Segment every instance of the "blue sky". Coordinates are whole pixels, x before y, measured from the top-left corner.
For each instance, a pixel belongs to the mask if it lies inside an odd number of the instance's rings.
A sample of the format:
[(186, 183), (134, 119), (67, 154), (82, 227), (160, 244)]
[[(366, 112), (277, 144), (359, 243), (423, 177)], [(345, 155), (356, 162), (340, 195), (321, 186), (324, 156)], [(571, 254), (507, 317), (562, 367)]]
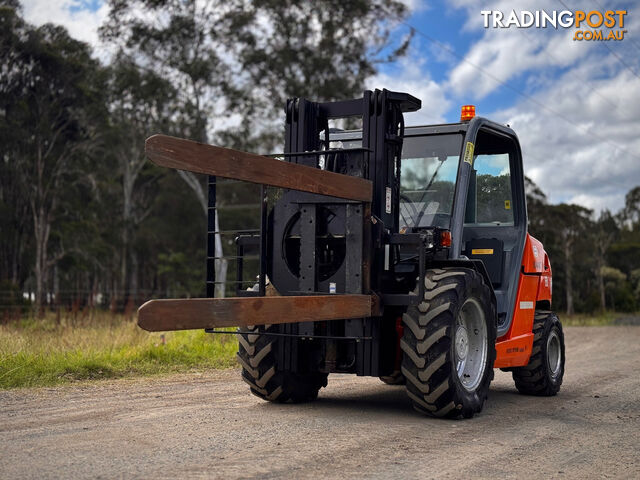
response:
[(67, 7), (69, 11), (73, 14), (84, 11), (93, 12), (97, 12), (104, 3), (102, 0), (79, 0), (79, 1), (72, 3)]
[[(412, 58), (419, 58), (427, 62), (424, 69), (431, 79), (440, 85), (446, 82), (451, 68), (461, 61), (457, 55), (463, 56), (474, 43), (481, 41), (483, 32), (465, 27), (467, 16), (464, 9), (455, 7), (451, 2), (437, 0), (426, 2), (414, 11), (406, 23), (417, 30), (414, 34)], [(457, 103), (453, 104), (443, 113), (447, 122), (457, 121), (460, 113), (460, 105), (475, 102), (484, 116), (488, 107), (491, 111), (510, 106), (517, 95), (512, 91), (500, 89), (493, 92), (479, 102), (479, 98), (470, 91), (459, 95)], [(404, 72), (400, 63), (385, 64), (380, 68), (381, 72), (393, 77), (401, 76)], [(517, 88), (523, 88), (526, 81), (526, 75), (519, 75), (510, 82)], [(408, 25), (400, 25), (395, 37), (400, 38), (410, 30)], [(433, 42), (429, 38), (438, 42)]]
[[(368, 88), (386, 88), (409, 92), (423, 100), (423, 109), (407, 118), (409, 125), (458, 121), (460, 105), (469, 103), (477, 105), (478, 114), (512, 126), (519, 135), (523, 150), (525, 171), (543, 190), (552, 202), (573, 202), (599, 211), (605, 208), (617, 210), (623, 206), (625, 192), (640, 184), (640, 7), (640, 1), (596, 0), (448, 0), (403, 0), (410, 6), (411, 14), (407, 22), (418, 30), (407, 56), (392, 64), (383, 64), (378, 73), (366, 83)], [(498, 10), (508, 14), (512, 11), (605, 10), (628, 10), (625, 19), (626, 38), (619, 42), (578, 42), (573, 40), (574, 28), (484, 29), (481, 10)], [(66, 26), (72, 35), (99, 48), (97, 28), (109, 12), (102, 0), (23, 0), (25, 17), (35, 25), (51, 21)], [(391, 22), (396, 40), (409, 32), (406, 25)]]
[[(502, 32), (471, 27), (470, 22), (468, 5), (477, 4), (475, 21), (477, 27), (481, 22), (480, 10), (492, 10), (491, 4), (508, 3), (510, 8), (497, 8), (503, 12), (542, 9), (545, 3), (551, 5), (558, 11), (565, 10), (564, 6), (557, 2), (535, 2), (531, 1), (509, 2), (491, 2), (483, 4), (479, 2), (431, 0), (427, 2), (419, 2), (407, 23), (418, 30), (414, 38), (414, 47), (413, 58), (417, 57), (428, 61), (428, 66), (424, 69), (435, 82), (442, 84), (447, 81), (452, 67), (460, 63), (460, 58), (451, 53), (464, 57), (474, 44), (481, 44), (485, 36), (492, 35), (497, 38)], [(496, 88), (486, 95), (480, 95), (471, 90), (457, 96), (462, 103), (458, 102), (445, 112), (447, 121), (455, 121), (459, 115), (459, 106), (466, 100), (470, 103), (475, 103), (484, 114), (507, 108), (524, 97), (512, 89), (528, 94), (535, 93), (535, 85), (539, 83), (539, 77), (544, 77), (547, 82), (557, 79), (570, 68), (570, 64), (546, 65), (543, 72), (524, 69), (504, 79), (512, 88)], [(624, 59), (624, 63), (617, 61), (617, 68), (634, 72), (640, 76), (640, 36), (630, 35), (627, 42), (607, 45)], [(563, 37), (564, 32), (551, 29), (536, 32), (531, 29), (518, 32), (523, 43), (530, 43), (541, 34), (547, 39)], [(596, 0), (579, 1), (565, 0), (564, 2), (570, 9), (601, 10), (600, 1)], [(614, 55), (601, 43), (593, 43), (590, 47), (592, 59)], [(397, 63), (383, 66), (380, 71), (393, 75), (402, 75), (402, 67)], [(613, 2), (608, 4), (607, 8), (632, 10), (637, 2)], [(400, 36), (410, 29), (405, 25), (401, 25), (396, 35)], [(426, 38), (421, 33), (447, 46), (450, 50), (443, 48)]]

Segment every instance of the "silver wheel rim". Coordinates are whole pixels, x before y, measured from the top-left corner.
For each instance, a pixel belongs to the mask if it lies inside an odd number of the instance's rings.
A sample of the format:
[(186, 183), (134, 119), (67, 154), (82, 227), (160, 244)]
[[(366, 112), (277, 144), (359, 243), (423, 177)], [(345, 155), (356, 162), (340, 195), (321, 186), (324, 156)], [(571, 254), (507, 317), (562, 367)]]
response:
[(556, 331), (552, 330), (549, 335), (547, 341), (547, 360), (550, 372), (551, 378), (556, 379), (560, 373), (561, 367), (561, 346), (559, 337)]
[(479, 303), (474, 299), (467, 299), (462, 306), (456, 319), (454, 341), (454, 354), (457, 373), (462, 385), (467, 391), (472, 392), (479, 386), (485, 373), (487, 358), (487, 330), (484, 313)]

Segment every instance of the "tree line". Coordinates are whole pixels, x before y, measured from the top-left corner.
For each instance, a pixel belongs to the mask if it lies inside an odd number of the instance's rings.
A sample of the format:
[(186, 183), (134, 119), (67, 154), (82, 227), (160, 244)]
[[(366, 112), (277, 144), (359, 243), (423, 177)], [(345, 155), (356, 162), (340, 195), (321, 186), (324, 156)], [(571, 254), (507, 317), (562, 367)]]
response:
[[(408, 11), (403, 3), (393, 0), (342, 2), (331, 0), (305, 2), (296, 0), (249, 2), (241, 0), (186, 2), (179, 0), (109, 0), (110, 14), (98, 32), (108, 51), (109, 61), (99, 62), (89, 45), (71, 38), (63, 27), (49, 23), (36, 28), (25, 21), (18, 0), (0, 0), (0, 144), (3, 150), (0, 165), (0, 304), (7, 306), (33, 303), (38, 311), (44, 305), (100, 305), (120, 310), (152, 295), (203, 295), (207, 197), (206, 180), (189, 173), (156, 168), (144, 157), (144, 140), (157, 132), (263, 153), (275, 151), (281, 142), (281, 117), (286, 97), (294, 96), (338, 100), (361, 95), (365, 80), (376, 72), (378, 66), (404, 55), (412, 36), (392, 37), (389, 17), (403, 19)], [(226, 224), (238, 226), (252, 217), (250, 188), (221, 188), (220, 203), (229, 205)], [(216, 239), (216, 257), (232, 251), (228, 239)], [(31, 292), (31, 300), (25, 301), (22, 292)], [(247, 209), (231, 208), (245, 201)], [(226, 267), (218, 260), (216, 270)]]
[[(392, 35), (393, 18), (404, 18), (408, 12), (402, 2), (393, 0), (343, 2), (335, 0), (245, 2), (241, 0), (190, 2), (179, 0), (109, 0), (110, 13), (99, 32), (109, 59), (101, 62), (88, 44), (73, 39), (63, 27), (51, 23), (36, 27), (25, 21), (18, 0), (0, 0), (0, 242), (0, 310), (16, 312), (52, 307), (128, 309), (153, 296), (204, 296), (207, 180), (185, 172), (158, 168), (144, 158), (144, 141), (150, 134), (161, 133), (262, 153), (281, 150), (282, 110), (286, 98), (293, 96), (333, 100), (357, 97), (380, 65), (404, 55), (413, 37)], [(624, 210), (613, 214), (605, 211), (596, 219), (593, 212), (575, 205), (549, 205), (540, 189), (529, 182), (528, 192), (531, 233), (543, 241), (553, 262), (555, 304), (568, 312), (602, 309), (635, 310), (640, 299), (640, 188), (629, 192)], [(258, 191), (248, 185), (220, 184), (216, 229), (250, 228), (255, 222)], [(234, 256), (233, 238), (222, 235), (216, 238), (216, 257)], [(215, 265), (219, 277), (234, 281), (234, 269), (220, 258)]]
[(637, 311), (640, 306), (640, 186), (634, 188), (625, 195), (625, 206), (615, 213), (604, 209), (596, 215), (594, 211), (579, 205), (571, 204), (549, 204), (543, 191), (527, 177), (526, 184), (530, 234), (542, 241), (550, 258), (553, 274), (553, 297), (554, 309), (565, 311), (569, 314), (577, 312), (592, 312), (610, 310), (629, 312)]

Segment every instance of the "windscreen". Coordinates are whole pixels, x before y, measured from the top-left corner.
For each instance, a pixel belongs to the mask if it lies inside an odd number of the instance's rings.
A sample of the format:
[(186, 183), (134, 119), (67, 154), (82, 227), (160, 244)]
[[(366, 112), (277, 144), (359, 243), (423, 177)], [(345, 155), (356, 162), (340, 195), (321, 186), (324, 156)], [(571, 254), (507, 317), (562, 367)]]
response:
[(443, 134), (414, 137), (406, 137), (403, 142), (401, 171), (400, 208), (400, 228), (427, 227), (435, 226), (449, 229), (462, 140), (462, 134)]

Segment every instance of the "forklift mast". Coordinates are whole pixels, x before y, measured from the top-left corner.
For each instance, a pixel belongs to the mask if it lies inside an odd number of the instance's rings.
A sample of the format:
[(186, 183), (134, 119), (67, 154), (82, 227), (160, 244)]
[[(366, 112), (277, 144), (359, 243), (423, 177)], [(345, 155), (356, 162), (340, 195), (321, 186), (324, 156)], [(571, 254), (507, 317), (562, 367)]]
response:
[[(265, 271), (259, 277), (268, 279), (280, 295), (343, 294), (383, 293), (384, 287), (382, 277), (385, 259), (383, 239), (398, 233), (398, 214), (400, 179), (400, 160), (404, 130), (403, 112), (419, 110), (421, 101), (408, 94), (376, 90), (366, 92), (361, 99), (326, 103), (313, 102), (303, 99), (290, 99), (286, 106), (285, 146), (284, 159), (288, 162), (372, 181), (373, 189), (371, 202), (360, 202), (292, 190), (285, 191), (273, 208), (267, 222)], [(378, 375), (380, 362), (381, 317), (375, 316), (332, 322), (311, 322), (282, 324), (277, 331), (285, 337), (277, 344), (281, 364), (295, 372), (297, 368), (295, 359), (299, 358), (300, 338), (344, 337), (353, 351), (348, 357), (356, 357), (356, 373), (363, 375)], [(361, 121), (362, 142), (360, 147), (331, 149), (330, 120), (354, 118)], [(317, 356), (327, 358), (326, 344), (335, 341), (327, 339)], [(338, 349), (346, 346), (341, 341)]]

